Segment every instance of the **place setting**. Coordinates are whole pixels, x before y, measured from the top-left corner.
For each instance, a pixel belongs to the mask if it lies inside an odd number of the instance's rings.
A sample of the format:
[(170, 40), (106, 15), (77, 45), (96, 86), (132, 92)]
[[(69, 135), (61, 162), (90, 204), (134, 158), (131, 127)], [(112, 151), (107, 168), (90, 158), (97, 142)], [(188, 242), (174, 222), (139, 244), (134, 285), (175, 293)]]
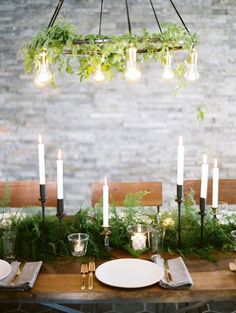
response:
[(14, 261), (10, 264), (4, 260), (0, 260), (0, 290), (4, 290), (21, 291), (27, 290), (33, 288), (35, 282), (37, 278), (39, 272), (42, 265), (42, 261), (36, 262), (22, 262)]

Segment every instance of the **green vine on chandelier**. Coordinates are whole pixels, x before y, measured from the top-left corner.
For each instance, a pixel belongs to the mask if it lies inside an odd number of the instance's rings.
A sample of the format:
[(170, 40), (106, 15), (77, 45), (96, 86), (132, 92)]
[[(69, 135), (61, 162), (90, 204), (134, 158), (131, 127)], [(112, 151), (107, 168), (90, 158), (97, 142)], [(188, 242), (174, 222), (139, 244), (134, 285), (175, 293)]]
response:
[[(56, 68), (59, 72), (64, 71), (70, 74), (75, 74), (80, 76), (80, 80), (89, 79), (94, 73), (100, 64), (107, 80), (112, 79), (115, 73), (124, 73), (126, 65), (126, 51), (131, 42), (137, 49), (138, 53), (137, 57), (139, 63), (144, 63), (153, 60), (156, 62), (163, 63), (164, 57), (167, 51), (182, 50), (191, 50), (198, 42), (198, 37), (196, 33), (188, 34), (183, 27), (173, 23), (168, 23), (163, 26), (163, 33), (150, 33), (145, 29), (141, 35), (133, 34), (127, 34), (116, 36), (81, 35), (77, 34), (74, 25), (60, 21), (58, 21), (50, 28), (45, 28), (34, 36), (30, 42), (24, 45), (22, 49), (24, 56), (24, 68), (26, 73), (31, 73), (38, 67), (40, 60), (40, 53), (46, 49), (47, 53), (47, 58), (53, 72), (52, 84), (54, 81)], [(180, 82), (183, 77), (178, 64), (176, 68), (177, 78)], [(82, 44), (75, 44), (76, 41), (86, 41)]]

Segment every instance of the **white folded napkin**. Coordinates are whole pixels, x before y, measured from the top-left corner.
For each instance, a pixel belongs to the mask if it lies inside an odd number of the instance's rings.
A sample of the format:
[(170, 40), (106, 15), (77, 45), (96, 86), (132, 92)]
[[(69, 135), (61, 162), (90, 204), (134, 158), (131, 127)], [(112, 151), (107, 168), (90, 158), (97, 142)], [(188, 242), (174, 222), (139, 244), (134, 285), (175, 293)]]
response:
[(33, 287), (40, 269), (42, 265), (42, 261), (34, 262), (26, 262), (24, 266), (21, 273), (18, 277), (15, 284), (11, 286), (11, 283), (13, 280), (21, 263), (16, 261), (15, 261), (11, 263), (12, 270), (10, 274), (5, 278), (1, 280), (0, 281), (0, 290), (4, 289), (19, 290), (25, 290)]
[[(172, 289), (179, 288), (187, 288), (192, 287), (193, 283), (193, 281), (187, 268), (182, 258), (183, 257), (178, 257), (168, 260), (167, 260), (172, 278), (173, 282), (168, 282), (165, 274), (162, 280), (159, 282), (160, 286), (164, 287), (165, 288), (174, 288)], [(152, 261), (156, 263), (164, 269), (164, 262), (163, 257), (162, 259), (160, 255), (153, 255), (151, 258)], [(165, 273), (165, 269), (164, 272)]]

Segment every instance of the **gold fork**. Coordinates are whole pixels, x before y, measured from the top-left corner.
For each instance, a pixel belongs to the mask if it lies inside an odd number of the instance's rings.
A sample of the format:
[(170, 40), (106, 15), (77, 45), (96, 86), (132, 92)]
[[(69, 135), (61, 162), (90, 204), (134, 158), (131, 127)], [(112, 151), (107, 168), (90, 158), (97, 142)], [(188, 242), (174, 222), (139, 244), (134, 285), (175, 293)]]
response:
[(82, 263), (81, 266), (81, 276), (82, 274), (81, 288), (83, 291), (86, 287), (86, 282), (85, 284), (86, 279), (86, 275), (88, 272), (88, 264), (86, 263)]
[(166, 275), (166, 278), (168, 283), (173, 282), (172, 276), (170, 270), (169, 265), (167, 260), (164, 260), (164, 267)]
[(93, 289), (93, 284), (94, 286), (93, 279), (93, 274), (95, 271), (95, 263), (94, 261), (90, 261), (89, 264), (89, 268), (88, 283), (88, 289), (91, 289), (89, 290)]
[(22, 262), (19, 266), (14, 277), (10, 283), (11, 286), (15, 286), (18, 280), (20, 275), (21, 275), (23, 268), (25, 264), (25, 262)]

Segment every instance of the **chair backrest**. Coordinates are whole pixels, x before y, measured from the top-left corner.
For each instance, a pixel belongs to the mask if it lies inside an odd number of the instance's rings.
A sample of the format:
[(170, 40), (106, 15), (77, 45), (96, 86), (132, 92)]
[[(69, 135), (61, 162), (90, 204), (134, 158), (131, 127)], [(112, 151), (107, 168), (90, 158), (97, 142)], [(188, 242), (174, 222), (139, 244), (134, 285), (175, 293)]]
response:
[[(41, 204), (39, 200), (40, 196), (39, 191), (39, 181), (10, 181), (8, 182), (0, 182), (0, 199), (4, 198), (3, 197), (4, 191), (7, 183), (11, 195), (9, 207), (17, 207), (36, 206), (40, 206)], [(56, 182), (46, 182), (46, 207), (57, 207)]]
[[(115, 202), (116, 205), (122, 207), (125, 198), (127, 194), (142, 191), (146, 191), (150, 192), (142, 199), (142, 206), (156, 206), (158, 207), (162, 205), (162, 182), (109, 182), (109, 198), (110, 202)], [(103, 188), (103, 183), (93, 183), (91, 188), (92, 192), (92, 196), (91, 198), (93, 207), (98, 203), (102, 195)]]
[[(220, 179), (219, 182), (219, 201), (223, 201), (228, 203), (229, 204), (236, 204), (236, 179)], [(201, 181), (199, 180), (188, 180), (184, 181), (184, 193), (185, 195), (189, 194), (190, 190), (194, 190), (195, 194), (195, 200), (198, 205), (199, 203), (200, 195)], [(208, 180), (208, 184), (207, 203), (210, 204), (212, 203), (212, 180)]]

